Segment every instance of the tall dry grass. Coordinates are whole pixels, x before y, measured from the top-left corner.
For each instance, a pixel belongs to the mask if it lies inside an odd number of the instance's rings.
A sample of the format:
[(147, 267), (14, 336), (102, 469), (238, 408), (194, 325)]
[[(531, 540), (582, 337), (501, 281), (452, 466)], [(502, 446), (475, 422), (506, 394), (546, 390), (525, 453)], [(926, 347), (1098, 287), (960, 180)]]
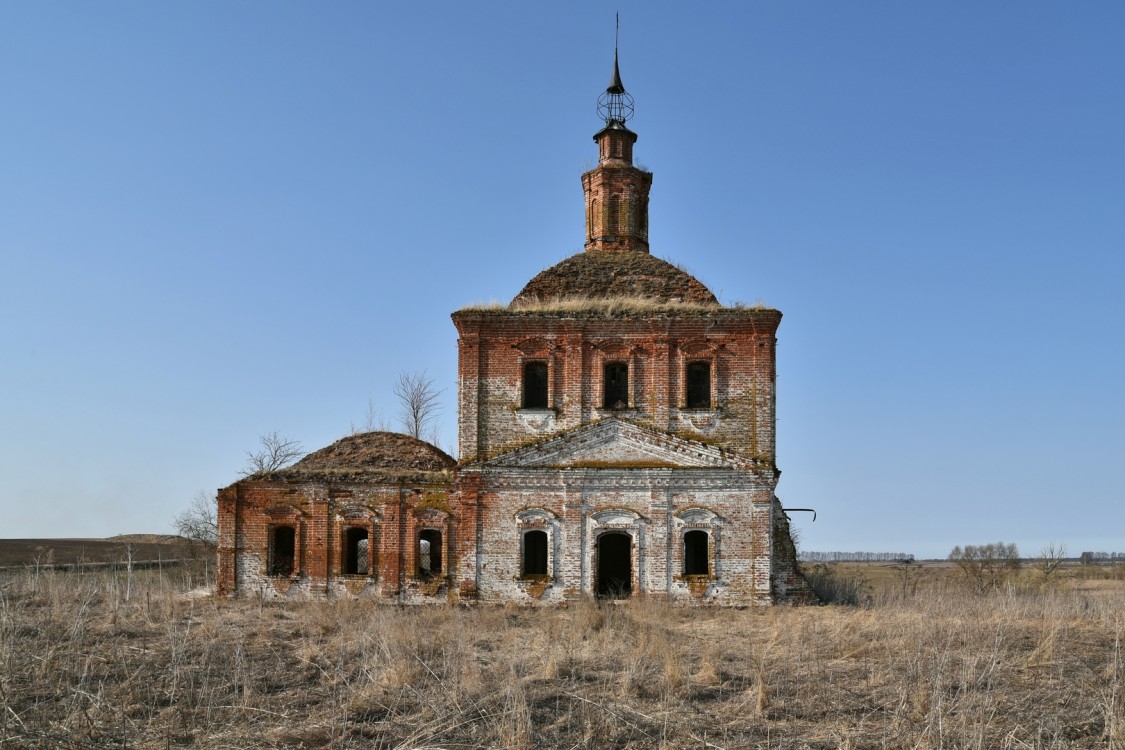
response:
[(366, 601), (289, 602), (233, 601), (186, 597), (192, 581), (153, 572), (133, 575), (20, 574), (0, 581), (0, 746), (56, 748), (150, 747), (513, 748), (1125, 748), (1125, 588), (1113, 581), (1071, 581), (1062, 586), (1013, 588), (978, 597), (949, 582), (868, 591), (865, 606), (763, 610), (691, 610), (648, 599), (615, 606), (583, 601), (566, 608), (536, 610), (504, 607), (402, 609)]

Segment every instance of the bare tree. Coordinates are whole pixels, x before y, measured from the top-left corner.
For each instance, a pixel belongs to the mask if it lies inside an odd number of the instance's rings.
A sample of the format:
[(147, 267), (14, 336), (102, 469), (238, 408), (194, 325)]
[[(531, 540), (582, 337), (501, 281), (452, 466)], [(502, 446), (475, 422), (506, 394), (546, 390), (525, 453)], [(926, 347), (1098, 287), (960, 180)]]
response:
[(218, 536), (217, 515), (217, 500), (206, 492), (202, 490), (196, 494), (188, 508), (178, 514), (174, 520), (174, 525), (179, 535), (197, 543), (208, 544), (215, 544)]
[(364, 420), (358, 427), (353, 422), (351, 426), (351, 435), (367, 432), (380, 431), (386, 431), (388, 428), (386, 421), (380, 411), (376, 408), (374, 399), (369, 397)]
[(1020, 567), (1021, 562), (1016, 544), (997, 543), (978, 545), (955, 546), (949, 555), (949, 560), (955, 563), (961, 570), (966, 579), (979, 593), (998, 586)]
[(400, 407), (398, 416), (405, 432), (417, 439), (422, 439), (440, 412), (439, 396), (443, 391), (434, 387), (433, 381), (424, 370), (420, 373), (404, 372), (400, 374), (399, 381), (394, 388), (394, 392), (399, 401)]
[(1066, 558), (1067, 554), (1067, 548), (1065, 544), (1056, 543), (1052, 541), (1043, 547), (1036, 561), (1037, 568), (1043, 573), (1044, 578), (1049, 580), (1053, 574), (1057, 572)]
[(259, 435), (260, 449), (252, 451), (247, 451), (247, 464), (242, 473), (245, 477), (257, 474), (267, 474), (283, 468), (303, 456), (304, 450), (299, 442), (274, 432)]

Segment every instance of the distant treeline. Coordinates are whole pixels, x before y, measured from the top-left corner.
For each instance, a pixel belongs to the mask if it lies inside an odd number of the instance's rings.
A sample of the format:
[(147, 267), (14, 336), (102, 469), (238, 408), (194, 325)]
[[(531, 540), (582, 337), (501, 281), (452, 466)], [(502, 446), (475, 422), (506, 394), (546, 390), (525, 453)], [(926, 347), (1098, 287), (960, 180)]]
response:
[(806, 562), (865, 562), (908, 561), (912, 562), (916, 559), (913, 554), (898, 552), (865, 552), (861, 551), (851, 552), (832, 551), (828, 552), (812, 551), (801, 551), (798, 555), (798, 560)]
[(1078, 560), (1083, 564), (1090, 564), (1106, 562), (1125, 562), (1125, 552), (1083, 551)]

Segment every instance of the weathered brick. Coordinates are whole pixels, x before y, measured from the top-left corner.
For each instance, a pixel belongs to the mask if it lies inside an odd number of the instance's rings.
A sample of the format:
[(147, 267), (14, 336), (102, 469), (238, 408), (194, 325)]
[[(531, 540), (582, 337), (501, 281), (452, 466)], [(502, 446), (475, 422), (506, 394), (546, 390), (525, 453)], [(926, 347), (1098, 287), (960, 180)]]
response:
[[(349, 437), (274, 475), (247, 478), (219, 491), (219, 591), (227, 595), (362, 595), (415, 603), (463, 599), (531, 603), (559, 602), (603, 592), (612, 583), (633, 596), (659, 596), (685, 602), (740, 606), (815, 600), (797, 567), (787, 520), (776, 495), (776, 333), (782, 313), (766, 308), (722, 307), (706, 287), (679, 268), (648, 255), (648, 200), (652, 174), (631, 164), (636, 135), (615, 121), (597, 134), (599, 165), (581, 177), (586, 199), (586, 251), (537, 275), (506, 309), (464, 309), (452, 315), (458, 334), (458, 463), (421, 441), (379, 432)], [(545, 403), (537, 377), (546, 368)]]

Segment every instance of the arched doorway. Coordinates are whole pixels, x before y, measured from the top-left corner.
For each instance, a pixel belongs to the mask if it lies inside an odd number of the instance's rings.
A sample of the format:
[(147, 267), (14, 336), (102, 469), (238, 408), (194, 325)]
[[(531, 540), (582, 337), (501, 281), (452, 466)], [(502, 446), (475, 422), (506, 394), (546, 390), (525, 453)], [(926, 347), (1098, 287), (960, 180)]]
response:
[(631, 594), (632, 568), (632, 536), (624, 532), (607, 532), (599, 536), (597, 544), (597, 596), (607, 598), (629, 598)]

